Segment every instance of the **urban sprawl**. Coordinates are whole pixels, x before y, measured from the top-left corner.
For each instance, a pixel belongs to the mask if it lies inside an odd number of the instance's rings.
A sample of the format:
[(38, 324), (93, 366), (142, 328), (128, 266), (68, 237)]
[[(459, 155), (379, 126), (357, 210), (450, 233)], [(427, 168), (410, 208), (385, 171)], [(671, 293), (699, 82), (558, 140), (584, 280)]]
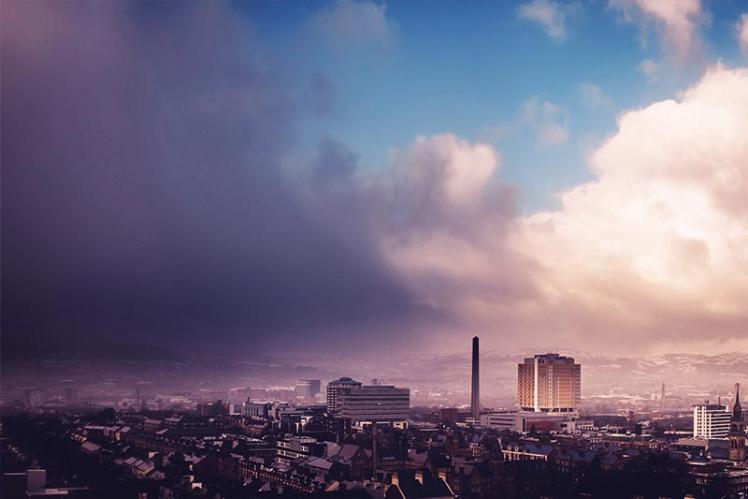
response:
[(582, 406), (581, 366), (573, 358), (553, 353), (535, 355), (518, 364), (516, 408), (499, 410), (481, 406), (479, 338), (473, 338), (469, 407), (412, 407), (410, 389), (372, 380), (368, 385), (346, 376), (328, 382), (325, 387), (319, 379), (299, 379), (292, 396), (259, 398), (253, 388), (233, 393), (243, 401), (194, 401), (183, 395), (153, 400), (137, 391), (131, 400), (106, 405), (92, 402), (71, 385), (53, 398), (40, 388), (25, 389), (19, 398), (3, 400), (0, 451), (2, 470), (0, 497), (7, 499), (35, 498), (220, 499), (275, 497), (299, 497), (383, 499), (468, 498), (660, 498), (743, 497), (748, 491), (745, 430), (738, 383), (728, 401), (700, 401), (679, 411), (661, 407), (640, 413), (633, 411), (597, 414)]

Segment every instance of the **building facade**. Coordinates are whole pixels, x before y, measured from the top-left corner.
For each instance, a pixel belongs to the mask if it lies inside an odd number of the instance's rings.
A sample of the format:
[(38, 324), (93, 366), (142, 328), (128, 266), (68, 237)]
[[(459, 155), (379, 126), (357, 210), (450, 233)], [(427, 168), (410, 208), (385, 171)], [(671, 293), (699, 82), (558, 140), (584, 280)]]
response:
[(480, 423), (483, 428), (489, 428), (501, 431), (511, 431), (519, 433), (527, 433), (533, 430), (548, 432), (564, 432), (573, 431), (576, 413), (537, 412), (531, 411), (498, 411), (500, 412), (483, 413), (480, 418)]
[(522, 411), (567, 413), (577, 411), (581, 401), (581, 366), (575, 363), (574, 359), (553, 353), (549, 353), (527, 358), (518, 365), (518, 404)]
[(242, 415), (247, 417), (266, 418), (270, 416), (272, 410), (273, 404), (270, 402), (258, 402), (246, 401), (242, 406)]
[(352, 388), (340, 397), (339, 415), (357, 423), (386, 422), (406, 421), (409, 416), (410, 390), (405, 388), (399, 388), (389, 385), (366, 385)]
[(321, 384), (320, 380), (314, 379), (301, 379), (296, 383), (295, 390), (295, 395), (300, 398), (314, 398), (320, 391)]
[(494, 412), (482, 414), (480, 417), (480, 423), (482, 427), (489, 428), (501, 431), (507, 430), (510, 431), (519, 431), (517, 423), (517, 411), (502, 411), (500, 412)]
[(445, 425), (452, 425), (456, 424), (459, 420), (459, 412), (457, 408), (441, 408), (439, 412), (440, 418), (440, 422)]
[(320, 457), (324, 455), (326, 448), (325, 444), (312, 437), (302, 436), (287, 436), (276, 441), (276, 462), (287, 466), (297, 459), (309, 457)]
[(358, 388), (362, 386), (361, 382), (356, 381), (349, 377), (341, 377), (340, 379), (329, 382), (327, 386), (327, 411), (334, 414), (339, 412), (340, 406), (340, 400), (342, 395), (349, 392), (353, 388)]
[(693, 406), (693, 437), (707, 439), (722, 438), (726, 438), (729, 434), (731, 418), (731, 414), (726, 405), (705, 403)]

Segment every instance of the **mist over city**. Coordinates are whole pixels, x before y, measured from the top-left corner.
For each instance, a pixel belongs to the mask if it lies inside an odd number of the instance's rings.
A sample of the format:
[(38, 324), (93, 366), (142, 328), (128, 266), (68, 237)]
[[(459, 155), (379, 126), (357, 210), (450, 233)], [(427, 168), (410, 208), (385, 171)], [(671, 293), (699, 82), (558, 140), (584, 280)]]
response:
[(748, 383), (748, 7), (744, 0), (579, 0), (439, 1), (323, 0), (176, 1), (2, 0), (0, 15), (0, 496), (138, 499), (318, 497), (393, 498), (739, 498), (748, 495), (748, 464), (741, 387)]

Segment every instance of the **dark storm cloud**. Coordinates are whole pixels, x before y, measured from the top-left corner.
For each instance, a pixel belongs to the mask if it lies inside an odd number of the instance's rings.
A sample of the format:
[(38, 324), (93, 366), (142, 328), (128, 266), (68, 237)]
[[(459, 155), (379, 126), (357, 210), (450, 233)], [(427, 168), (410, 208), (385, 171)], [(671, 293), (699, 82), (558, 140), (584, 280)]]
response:
[(36, 344), (57, 348), (69, 345), (140, 341), (166, 345), (172, 340), (202, 343), (236, 341), (244, 345), (292, 345), (314, 332), (317, 342), (355, 333), (392, 334), (423, 313), (382, 261), (373, 238), (366, 195), (357, 194), (351, 180), (357, 158), (333, 141), (322, 142), (316, 163), (303, 173), (287, 174), (300, 109), (328, 107), (326, 92), (321, 103), (302, 101), (285, 92), (253, 46), (249, 25), (226, 5), (211, 2), (138, 4), (122, 2), (2, 2), (2, 328), (5, 355)]

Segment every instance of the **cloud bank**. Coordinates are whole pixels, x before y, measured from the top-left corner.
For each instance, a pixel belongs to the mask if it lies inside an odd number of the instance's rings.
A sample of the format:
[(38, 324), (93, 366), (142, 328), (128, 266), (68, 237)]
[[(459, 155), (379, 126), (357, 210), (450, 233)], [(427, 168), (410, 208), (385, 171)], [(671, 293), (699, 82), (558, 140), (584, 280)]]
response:
[(361, 343), (391, 337), (407, 329), (410, 320), (427, 315), (380, 257), (364, 196), (358, 196), (350, 177), (356, 158), (331, 142), (322, 144), (315, 163), (293, 168), (298, 121), (303, 109), (316, 107), (315, 92), (303, 92), (303, 100), (285, 91), (272, 65), (256, 51), (249, 24), (227, 4), (54, 3), (4, 2), (2, 25), (3, 176), (2, 189), (2, 323), (4, 352), (38, 349), (111, 349), (112, 344), (138, 342), (178, 347), (256, 345), (268, 348), (326, 342), (359, 333)]
[[(405, 156), (417, 172), (423, 162), (439, 166), (442, 200), (452, 171), (471, 168), (468, 210), (445, 201), (438, 205), (452, 216), (461, 214), (462, 222), (413, 233), (405, 240), (387, 243), (386, 252), (410, 282), (416, 296), (424, 297), (435, 308), (451, 310), (464, 329), (479, 331), (490, 345), (522, 344), (522, 336), (539, 345), (574, 345), (598, 352), (719, 351), (727, 345), (748, 347), (744, 333), (748, 318), (748, 278), (743, 270), (748, 262), (748, 144), (744, 132), (748, 126), (748, 71), (717, 66), (675, 100), (668, 100), (622, 114), (616, 131), (591, 155), (590, 168), (596, 179), (560, 194), (561, 209), (522, 216), (511, 210), (511, 190), (491, 191), (499, 184), (485, 173), (499, 168), (498, 154), (482, 152), (486, 145), (470, 144), (450, 136), (421, 138)], [(491, 192), (509, 205), (491, 204)], [(434, 157), (422, 151), (443, 151)]]
[(748, 143), (743, 132), (748, 124), (748, 71), (715, 67), (676, 100), (663, 101), (621, 115), (618, 130), (593, 153), (590, 166), (597, 179), (560, 194), (562, 209), (522, 218), (510, 245), (542, 267), (535, 280), (544, 297), (538, 306), (561, 338), (581, 341), (601, 351), (610, 345), (635, 351), (641, 347), (682, 349), (694, 341), (718, 350), (720, 342), (744, 338), (744, 329), (748, 321), (748, 279), (741, 270), (748, 261)]
[[(277, 70), (255, 49), (248, 24), (225, 4), (116, 4), (6, 2), (2, 22), (3, 177), (2, 188), (2, 352), (28, 352), (35, 345), (106, 348), (121, 342), (201, 348), (365, 350), (370, 347), (448, 349), (479, 333), (488, 347), (548, 347), (570, 345), (601, 352), (681, 351), (743, 345), (748, 315), (748, 152), (748, 71), (716, 66), (680, 96), (620, 114), (617, 131), (595, 150), (589, 163), (594, 179), (560, 194), (560, 209), (523, 216), (516, 208), (516, 190), (501, 180), (502, 154), (494, 147), (446, 133), (420, 137), (392, 153), (389, 164), (378, 170), (360, 168), (355, 154), (333, 137), (322, 141), (309, 158), (297, 142), (303, 109), (316, 109), (315, 92), (284, 93)], [(522, 119), (543, 146), (568, 140), (565, 110), (535, 97), (526, 104)]]

